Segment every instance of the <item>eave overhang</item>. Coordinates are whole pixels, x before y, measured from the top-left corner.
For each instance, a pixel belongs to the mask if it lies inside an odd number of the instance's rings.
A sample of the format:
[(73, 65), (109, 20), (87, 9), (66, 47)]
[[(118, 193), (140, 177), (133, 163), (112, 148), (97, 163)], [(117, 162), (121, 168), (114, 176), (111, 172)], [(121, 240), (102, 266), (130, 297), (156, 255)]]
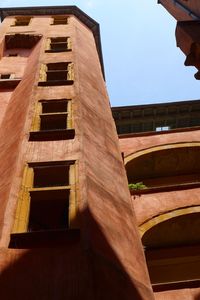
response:
[(103, 75), (103, 76), (105, 80), (105, 77), (103, 59), (101, 43), (100, 34), (100, 27), (98, 23), (81, 10), (76, 6), (41, 6), (37, 7), (18, 7), (0, 8), (0, 15), (2, 22), (7, 16), (32, 15), (65, 15), (65, 14), (69, 15), (73, 15), (75, 16), (92, 31), (95, 41), (100, 62)]
[(197, 2), (193, 1), (181, 0), (158, 0), (158, 3), (163, 5), (166, 10), (178, 21), (185, 21), (194, 20), (198, 20), (200, 19), (200, 15), (199, 8)]

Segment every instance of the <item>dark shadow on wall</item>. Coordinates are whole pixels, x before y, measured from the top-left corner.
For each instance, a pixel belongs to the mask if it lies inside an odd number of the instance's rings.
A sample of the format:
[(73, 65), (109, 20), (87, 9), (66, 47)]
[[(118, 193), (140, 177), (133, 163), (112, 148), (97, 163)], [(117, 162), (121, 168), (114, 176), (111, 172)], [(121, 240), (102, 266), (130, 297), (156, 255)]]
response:
[[(21, 299), (38, 300), (108, 300), (148, 300), (154, 300), (151, 290), (140, 282), (134, 281), (129, 276), (116, 255), (97, 222), (88, 209), (80, 216), (83, 221), (92, 231), (84, 229), (80, 233), (80, 239), (71, 241), (67, 244), (61, 245), (57, 247), (55, 244), (48, 248), (20, 249), (0, 249), (0, 266), (2, 270), (0, 276), (0, 299), (5, 300)], [(98, 245), (101, 245), (101, 254), (98, 250)]]

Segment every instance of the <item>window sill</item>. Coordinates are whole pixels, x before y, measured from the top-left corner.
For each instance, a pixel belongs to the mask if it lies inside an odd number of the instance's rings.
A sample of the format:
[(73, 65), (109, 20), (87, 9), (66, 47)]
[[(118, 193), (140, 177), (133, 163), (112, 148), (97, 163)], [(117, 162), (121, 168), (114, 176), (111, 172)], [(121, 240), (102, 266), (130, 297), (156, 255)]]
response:
[(159, 292), (169, 290), (186, 289), (196, 288), (200, 287), (200, 281), (199, 279), (195, 279), (193, 280), (187, 280), (183, 281), (171, 282), (162, 283), (152, 284), (153, 290), (155, 292)]
[(53, 50), (45, 50), (45, 53), (52, 53), (65, 52), (70, 52), (73, 50), (71, 49), (58, 49), (60, 50), (53, 49), (55, 50), (51, 49)]
[(50, 81), (42, 81), (38, 82), (38, 86), (60, 86), (67, 85), (71, 85), (75, 82), (72, 80), (50, 80), (52, 81), (48, 80)]
[(200, 182), (189, 182), (191, 183), (176, 184), (172, 185), (160, 186), (147, 188), (139, 190), (130, 190), (131, 195), (137, 195), (148, 194), (164, 192), (172, 191), (183, 190), (189, 189), (198, 188), (200, 187)]
[(61, 247), (78, 242), (80, 238), (80, 230), (78, 229), (57, 229), (59, 230), (39, 231), (20, 233), (13, 233), (12, 232), (10, 241), (9, 248), (19, 249), (38, 248)]
[(0, 79), (0, 88), (14, 88), (20, 83), (21, 79)]
[(61, 26), (65, 25), (64, 26), (68, 25), (68, 23), (64, 23), (56, 24), (53, 23), (49, 25), (54, 26), (63, 25)]
[(34, 131), (30, 132), (29, 139), (29, 141), (54, 141), (61, 140), (74, 139), (75, 135), (75, 130), (73, 129), (65, 129), (61, 130), (52, 130)]

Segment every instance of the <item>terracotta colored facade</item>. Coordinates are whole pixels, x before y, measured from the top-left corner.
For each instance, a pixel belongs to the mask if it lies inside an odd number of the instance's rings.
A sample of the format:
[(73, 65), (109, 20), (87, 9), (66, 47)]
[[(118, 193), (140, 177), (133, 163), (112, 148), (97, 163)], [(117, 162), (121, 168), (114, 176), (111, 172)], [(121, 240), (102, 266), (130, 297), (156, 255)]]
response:
[[(120, 148), (123, 154), (129, 184), (143, 183), (143, 188), (140, 184), (131, 191), (132, 199), (138, 226), (146, 257), (147, 264), (155, 298), (159, 300), (170, 300), (174, 299), (200, 300), (200, 260), (199, 256), (200, 250), (200, 215), (199, 176), (200, 172), (199, 159), (200, 150), (199, 111), (199, 100), (169, 103), (113, 108), (113, 115), (119, 135)], [(176, 31), (177, 45), (186, 55), (185, 66), (195, 66), (198, 71), (195, 75), (195, 79), (199, 79), (200, 60), (199, 49), (199, 30), (200, 8), (199, 1), (182, 1), (160, 0), (159, 2), (178, 20)]]
[(0, 64), (0, 159), (1, 163), (0, 174), (0, 298), (5, 300), (16, 299), (61, 299), (128, 299), (149, 300), (154, 299), (138, 231), (136, 218), (133, 209), (115, 127), (110, 108), (103, 75), (103, 66), (98, 24), (74, 6), (58, 7), (1, 9), (2, 22), (0, 30), (1, 57)]
[[(200, 296), (199, 280), (200, 274), (199, 244), (200, 240), (199, 222), (200, 218), (199, 174), (200, 168), (198, 161), (200, 150), (199, 133), (200, 135), (199, 126), (169, 129), (165, 126), (159, 131), (152, 131), (132, 133), (127, 133), (119, 135), (120, 148), (123, 154), (127, 175), (129, 183), (134, 183), (141, 182), (147, 186), (143, 189), (131, 190), (132, 201), (136, 216), (138, 227), (144, 248), (150, 277), (156, 299), (161, 299), (166, 300), (177, 299), (198, 300)], [(122, 107), (113, 109), (113, 113), (123, 116), (124, 111), (132, 111), (131, 107), (127, 108)], [(151, 105), (134, 107), (134, 111), (144, 111), (149, 109)], [(176, 107), (180, 109), (190, 103), (186, 101)], [(122, 126), (122, 120), (115, 121), (118, 127)], [(167, 116), (162, 116), (164, 123)], [(190, 101), (191, 105), (196, 101)], [(139, 122), (143, 122), (142, 117)], [(156, 120), (156, 113), (154, 117)]]
[[(73, 300), (80, 299), (189, 300), (200, 300), (200, 220), (200, 164), (199, 160), (200, 148), (200, 100), (175, 103), (115, 108), (111, 111), (104, 81), (104, 70), (98, 23), (74, 6), (63, 7), (13, 8), (1, 9), (0, 48), (0, 163), (0, 298), (7, 300), (16, 299)], [(200, 12), (196, 1), (160, 1), (179, 21), (176, 32), (178, 44), (187, 56), (186, 63), (198, 66), (198, 21), (192, 21)], [(145, 189), (138, 188), (129, 191), (127, 184), (143, 182)]]

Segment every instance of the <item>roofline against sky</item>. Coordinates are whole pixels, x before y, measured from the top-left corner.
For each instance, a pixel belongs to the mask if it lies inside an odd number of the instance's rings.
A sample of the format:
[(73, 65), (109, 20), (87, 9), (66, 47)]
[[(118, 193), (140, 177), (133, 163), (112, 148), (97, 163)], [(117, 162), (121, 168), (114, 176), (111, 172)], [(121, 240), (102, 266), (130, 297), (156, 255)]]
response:
[(144, 108), (158, 107), (163, 106), (170, 106), (179, 105), (177, 106), (186, 105), (197, 104), (199, 102), (200, 104), (200, 100), (198, 99), (196, 100), (190, 100), (178, 101), (172, 102), (158, 103), (144, 104), (140, 105), (140, 104), (135, 105), (123, 106), (115, 106), (111, 107), (112, 109), (112, 111), (117, 110), (123, 110), (137, 108), (135, 109)]
[(90, 29), (93, 33), (100, 61), (102, 71), (104, 79), (105, 79), (104, 65), (103, 60), (101, 41), (100, 34), (100, 28), (99, 24), (80, 9), (76, 6), (38, 6), (34, 7), (14, 7), (0, 8), (0, 16), (2, 21), (3, 21), (5, 17), (9, 16), (22, 15), (57, 15), (70, 14), (74, 15)]

